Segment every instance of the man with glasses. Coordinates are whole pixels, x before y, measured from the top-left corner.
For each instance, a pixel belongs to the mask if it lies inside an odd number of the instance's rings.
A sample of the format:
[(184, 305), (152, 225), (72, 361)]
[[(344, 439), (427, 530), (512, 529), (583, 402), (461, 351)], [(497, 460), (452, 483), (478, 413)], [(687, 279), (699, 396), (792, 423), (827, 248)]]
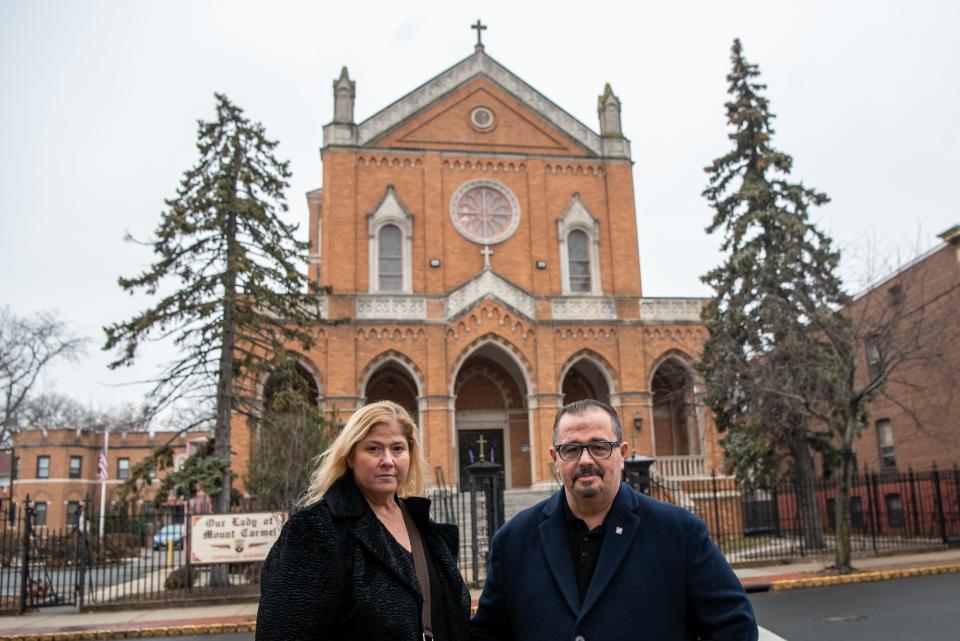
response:
[(516, 515), (493, 537), (487, 576), (476, 615), (471, 622), (471, 638), (478, 641), (636, 641), (674, 641), (699, 639), (756, 641), (758, 632), (753, 610), (737, 578), (709, 536), (703, 522), (682, 508), (653, 500), (620, 482), (628, 446), (623, 440), (620, 420), (613, 408), (597, 400), (584, 400), (565, 405), (555, 418), (551, 455), (564, 486), (555, 496)]

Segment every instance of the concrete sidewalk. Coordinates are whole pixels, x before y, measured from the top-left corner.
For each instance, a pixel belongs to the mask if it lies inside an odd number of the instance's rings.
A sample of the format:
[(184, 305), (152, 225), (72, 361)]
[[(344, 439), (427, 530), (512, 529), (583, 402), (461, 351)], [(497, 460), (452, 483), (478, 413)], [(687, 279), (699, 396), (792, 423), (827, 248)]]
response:
[[(257, 603), (223, 605), (77, 613), (71, 609), (43, 610), (22, 616), (0, 616), (0, 640), (35, 641), (69, 641), (83, 639), (121, 639), (160, 636), (175, 636), (254, 631)], [(931, 553), (856, 559), (855, 564), (859, 571), (850, 575), (837, 575), (824, 570), (824, 560), (735, 570), (747, 591), (780, 590), (899, 578), (944, 572), (960, 572), (960, 550), (945, 550)], [(480, 591), (471, 590), (475, 603)]]
[(177, 636), (254, 631), (257, 603), (247, 603), (193, 607), (164, 608), (78, 613), (71, 608), (43, 610), (21, 616), (0, 616), (0, 640), (58, 641), (71, 641), (75, 639), (120, 639), (162, 636)]
[(735, 572), (748, 592), (816, 587), (909, 577), (946, 572), (960, 572), (960, 549), (949, 549), (941, 551), (890, 556), (855, 558), (852, 562), (858, 571), (843, 576), (824, 568), (830, 563), (823, 560), (750, 568), (737, 568)]

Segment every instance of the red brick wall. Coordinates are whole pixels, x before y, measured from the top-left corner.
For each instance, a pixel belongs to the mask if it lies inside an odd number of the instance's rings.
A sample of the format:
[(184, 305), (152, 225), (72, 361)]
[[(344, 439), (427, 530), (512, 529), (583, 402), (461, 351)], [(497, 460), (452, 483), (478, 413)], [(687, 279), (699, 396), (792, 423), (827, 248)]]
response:
[[(98, 512), (100, 500), (100, 484), (98, 478), (98, 457), (103, 445), (103, 434), (68, 430), (30, 430), (13, 436), (14, 454), (20, 460), (19, 477), (13, 482), (12, 499), (20, 507), (28, 496), (32, 502), (47, 502), (47, 526), (60, 528), (66, 524), (67, 502), (91, 500)], [(157, 447), (169, 441), (177, 433), (169, 432), (157, 432), (152, 437), (146, 432), (130, 432), (125, 434), (111, 433), (108, 454), (107, 502), (109, 506), (121, 482), (117, 477), (118, 462), (122, 457), (129, 460), (130, 470)], [(36, 478), (37, 460), (41, 456), (48, 456), (50, 460), (49, 479)], [(77, 479), (69, 479), (69, 461), (71, 456), (82, 456), (81, 476)], [(176, 458), (185, 455), (187, 439), (176, 437), (173, 443)], [(145, 501), (153, 497), (153, 489), (147, 486), (141, 496)], [(189, 435), (190, 440), (206, 438), (201, 435)]]
[[(909, 465), (916, 469), (927, 469), (935, 462), (942, 466), (960, 462), (960, 331), (960, 244), (946, 245), (880, 285), (856, 301), (851, 310), (854, 320), (866, 322), (879, 315), (890, 314), (891, 288), (898, 285), (903, 296), (901, 304), (905, 310), (904, 332), (907, 340), (915, 341), (916, 348), (892, 374), (884, 392), (868, 405), (869, 425), (856, 443), (858, 463), (878, 470), (882, 466), (875, 423), (882, 419), (890, 419), (893, 430), (897, 467), (905, 471)], [(861, 345), (861, 384), (866, 372), (865, 346)]]

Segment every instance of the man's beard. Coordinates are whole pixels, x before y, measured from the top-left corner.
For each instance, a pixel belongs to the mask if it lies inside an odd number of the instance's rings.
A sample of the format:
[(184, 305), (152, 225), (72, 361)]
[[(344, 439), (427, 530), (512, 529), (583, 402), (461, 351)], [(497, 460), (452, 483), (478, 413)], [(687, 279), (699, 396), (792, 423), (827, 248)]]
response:
[(601, 480), (604, 478), (604, 471), (599, 466), (593, 465), (584, 465), (575, 470), (572, 477), (572, 490), (578, 497), (587, 499), (596, 497), (601, 493), (602, 489), (601, 484), (593, 484), (587, 487), (577, 486), (576, 481), (583, 476), (588, 475), (594, 475)]

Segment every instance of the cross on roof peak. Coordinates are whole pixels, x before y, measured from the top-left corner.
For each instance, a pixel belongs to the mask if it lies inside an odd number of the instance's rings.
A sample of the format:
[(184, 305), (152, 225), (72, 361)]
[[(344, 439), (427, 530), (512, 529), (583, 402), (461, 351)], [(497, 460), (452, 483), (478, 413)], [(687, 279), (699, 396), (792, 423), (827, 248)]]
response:
[(483, 49), (482, 36), (482, 31), (487, 29), (488, 27), (481, 22), (479, 18), (476, 23), (471, 25), (471, 29), (477, 30), (477, 42), (476, 47), (479, 51)]

